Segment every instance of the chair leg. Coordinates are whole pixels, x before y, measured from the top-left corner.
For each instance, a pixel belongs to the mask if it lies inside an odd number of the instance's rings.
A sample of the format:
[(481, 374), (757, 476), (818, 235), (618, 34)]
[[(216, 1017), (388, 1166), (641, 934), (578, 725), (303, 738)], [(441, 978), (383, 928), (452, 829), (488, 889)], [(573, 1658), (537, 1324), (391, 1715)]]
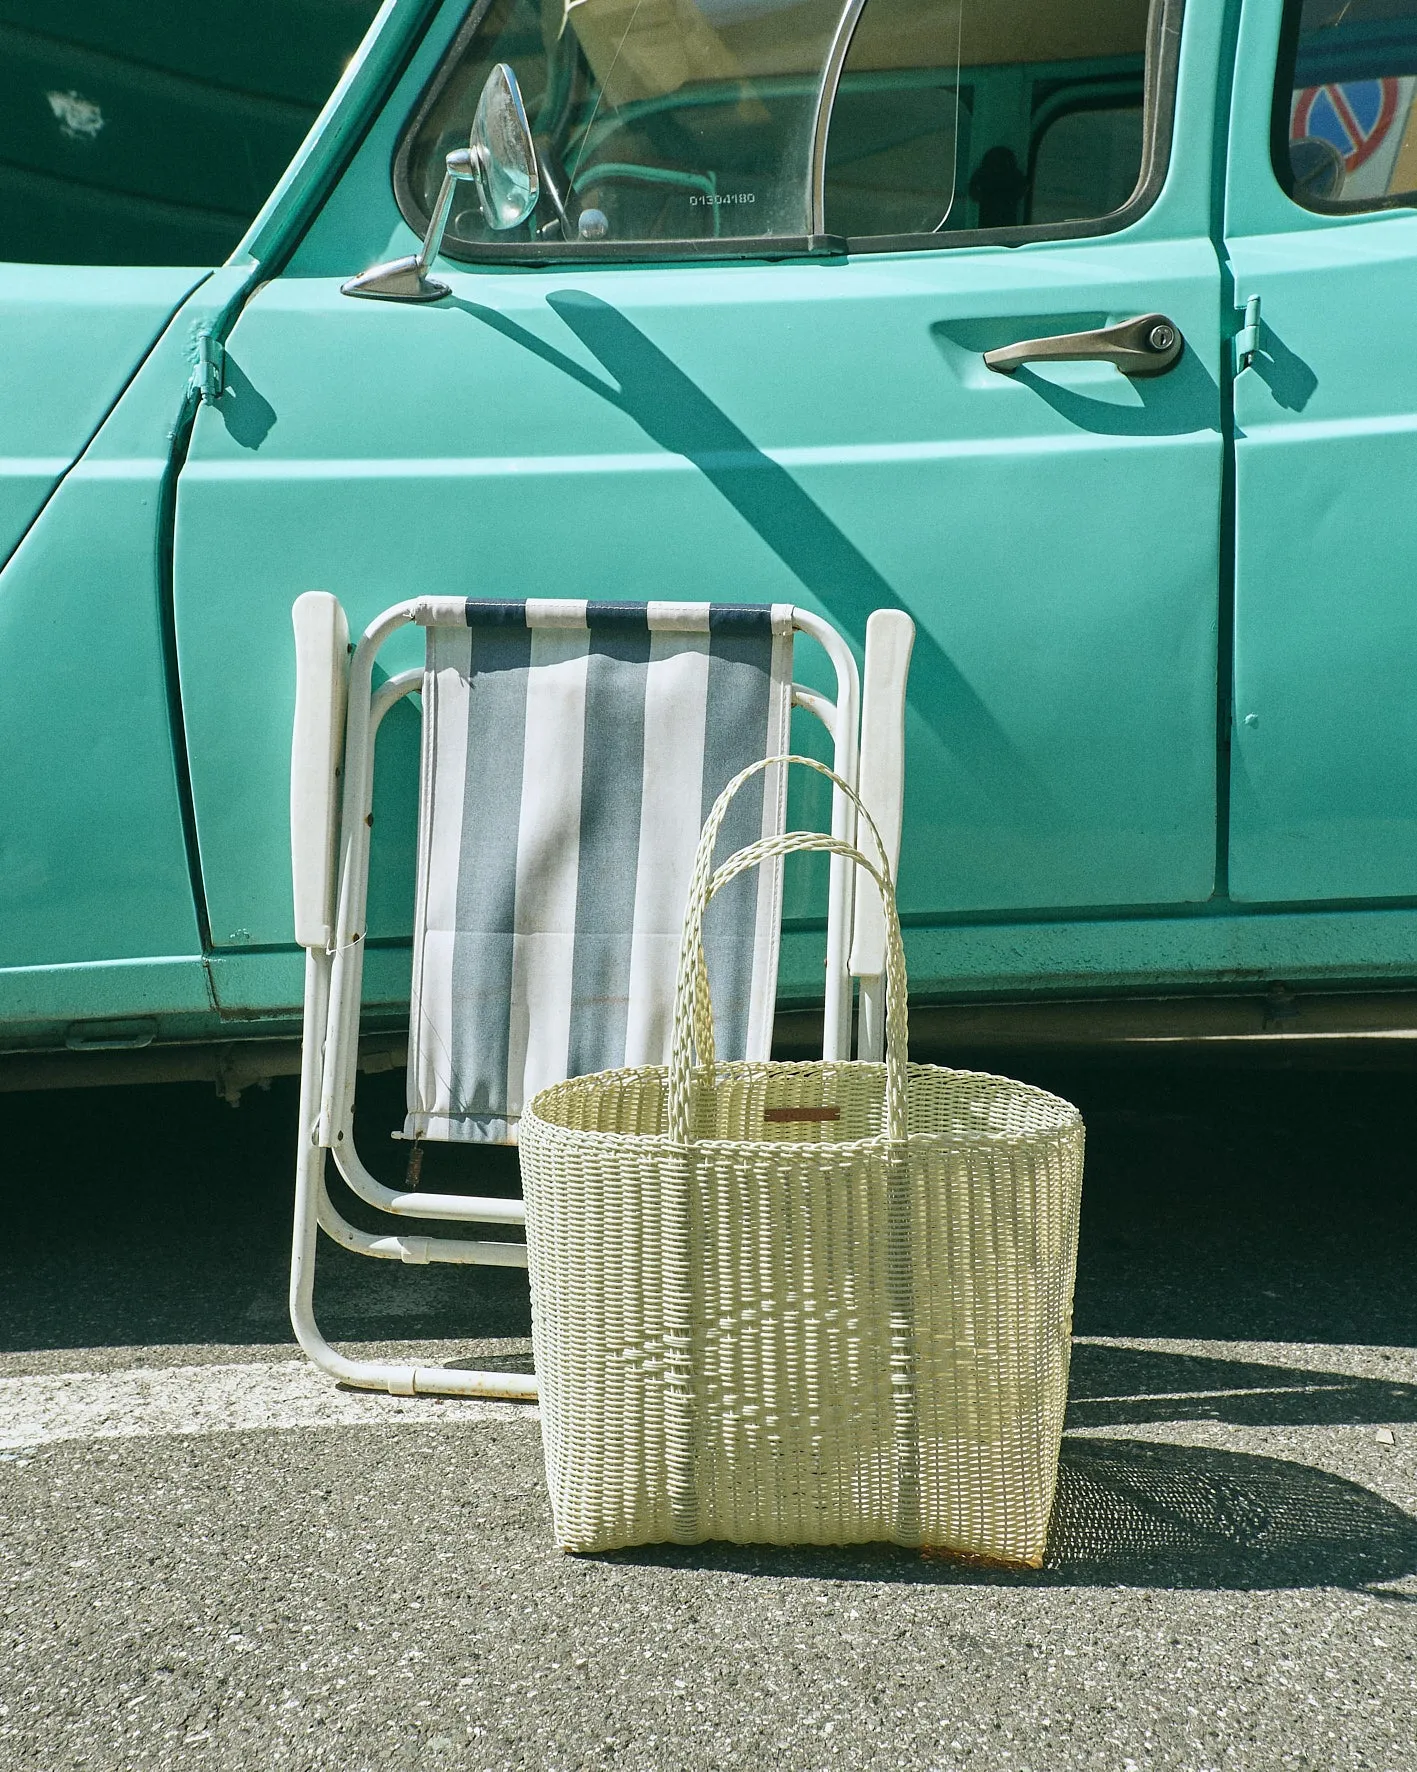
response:
[(332, 1240), (351, 1252), (379, 1259), (397, 1260), (409, 1265), (449, 1264), (528, 1268), (528, 1254), (525, 1242), (452, 1239), (440, 1236), (368, 1233), (348, 1223), (334, 1206), (321, 1175), (316, 1194), (318, 1225)]
[(328, 987), (328, 959), (312, 950), (307, 952), (304, 1035), (290, 1288), (290, 1316), (297, 1341), (312, 1362), (336, 1381), (358, 1388), (386, 1391), (394, 1395), (436, 1395), (533, 1400), (540, 1392), (534, 1374), (464, 1371), (352, 1359), (335, 1349), (320, 1332), (314, 1316), (314, 1285), (319, 1231), (326, 1212), (337, 1218), (325, 1195), (324, 1182), (327, 1152), (317, 1141), (321, 1086), (324, 1010)]
[(879, 1062), (884, 1056), (884, 979), (880, 974), (859, 978), (857, 1056), (859, 1060)]

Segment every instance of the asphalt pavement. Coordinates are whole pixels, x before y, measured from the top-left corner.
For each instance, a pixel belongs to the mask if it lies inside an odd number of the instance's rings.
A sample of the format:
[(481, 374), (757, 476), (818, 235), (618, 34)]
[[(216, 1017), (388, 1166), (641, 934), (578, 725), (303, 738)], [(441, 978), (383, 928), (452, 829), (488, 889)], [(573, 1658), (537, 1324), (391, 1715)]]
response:
[[(1281, 1768), (1417, 1769), (1417, 1180), (1411, 1075), (1077, 1066), (1041, 1060), (1013, 1067), (1078, 1101), (1089, 1135), (1069, 1425), (1047, 1567), (1033, 1575), (991, 1574), (898, 1550), (794, 1551), (714, 1546), (567, 1557), (552, 1546), (535, 1409), (514, 1405), (366, 1396), (332, 1388), (297, 1355), (284, 1317), (295, 1086), (250, 1092), (235, 1112), (199, 1086), (0, 1097), (0, 1766), (5, 1772), (449, 1768), (478, 1772), (750, 1768), (1000, 1772), (1277, 1772)], [(322, 1320), (341, 1342), (440, 1359), (530, 1365), (524, 1274), (364, 1263), (327, 1246), (321, 1257)], [(515, 1189), (514, 1155), (437, 1153), (424, 1183)], [(365, 1084), (360, 1125), (395, 1177), (399, 1077)]]

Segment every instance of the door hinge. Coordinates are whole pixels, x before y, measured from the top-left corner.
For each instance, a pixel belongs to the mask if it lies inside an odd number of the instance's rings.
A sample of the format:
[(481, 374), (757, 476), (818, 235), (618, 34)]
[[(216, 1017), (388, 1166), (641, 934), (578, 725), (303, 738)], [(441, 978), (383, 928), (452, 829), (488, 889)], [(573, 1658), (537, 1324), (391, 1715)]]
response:
[(1250, 368), (1258, 349), (1261, 323), (1261, 298), (1256, 294), (1247, 299), (1243, 312), (1242, 323), (1234, 339), (1235, 358), (1234, 363), (1236, 376)]
[(203, 404), (214, 405), (219, 401), (224, 390), (225, 351), (223, 345), (208, 326), (197, 331), (194, 339), (196, 359), (189, 386)]

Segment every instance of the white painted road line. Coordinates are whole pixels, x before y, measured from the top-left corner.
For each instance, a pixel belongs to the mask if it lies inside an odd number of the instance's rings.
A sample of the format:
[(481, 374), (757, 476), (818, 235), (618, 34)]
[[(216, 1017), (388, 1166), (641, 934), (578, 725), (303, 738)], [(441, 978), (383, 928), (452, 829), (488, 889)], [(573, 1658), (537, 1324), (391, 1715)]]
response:
[(534, 1425), (540, 1417), (534, 1405), (465, 1398), (402, 1397), (340, 1389), (304, 1360), (275, 1363), (225, 1364), (0, 1379), (0, 1448), (22, 1449), (56, 1441), (356, 1425), (456, 1425), (475, 1420)]
[[(483, 1399), (404, 1397), (340, 1389), (304, 1359), (265, 1363), (237, 1363), (165, 1368), (130, 1368), (114, 1372), (0, 1378), (0, 1451), (17, 1451), (56, 1441), (356, 1425), (453, 1425), (473, 1421), (536, 1425), (540, 1414), (534, 1405)], [(1332, 1389), (1336, 1373), (1417, 1383), (1417, 1353), (1407, 1349), (1314, 1347), (1304, 1344), (1214, 1343), (1080, 1337), (1092, 1345), (1246, 1360), (1313, 1374), (1315, 1385), (1285, 1386), (1277, 1393)], [(1253, 1386), (1223, 1382), (1213, 1388), (1167, 1390), (1181, 1406), (1186, 1399), (1268, 1393), (1273, 1388), (1257, 1376)], [(1131, 1391), (1117, 1401), (1137, 1402)], [(1097, 1426), (1087, 1432), (1122, 1432)]]

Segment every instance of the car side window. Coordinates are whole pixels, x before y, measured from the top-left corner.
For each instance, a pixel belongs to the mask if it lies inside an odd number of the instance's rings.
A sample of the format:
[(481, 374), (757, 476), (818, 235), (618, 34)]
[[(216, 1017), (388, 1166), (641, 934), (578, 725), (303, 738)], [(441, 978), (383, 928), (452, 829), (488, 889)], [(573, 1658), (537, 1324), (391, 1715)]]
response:
[(1278, 180), (1295, 202), (1316, 212), (1343, 213), (1417, 204), (1417, 0), (1289, 0), (1281, 46), (1273, 121), (1273, 159)]
[(932, 7), (919, 0), (868, 0), (845, 64), (833, 114), (828, 163), (827, 226), (861, 241), (891, 235), (964, 233), (1096, 223), (1125, 209), (1143, 181), (1149, 24), (1155, 8), (1143, 0), (991, 0)]
[(0, 0), (0, 261), (65, 264), (207, 266), (227, 259), (289, 163), (377, 11), (378, 0), (248, 0), (236, 7), (213, 0), (143, 0), (143, 5), (53, 5), (52, 0)]
[(808, 174), (821, 85), (842, 11), (842, 0), (492, 0), (476, 7), (432, 83), (396, 163), (396, 191), (407, 220), (420, 232), (427, 220), (449, 151), (465, 144), (482, 85), (497, 62), (509, 63), (519, 82), (535, 141), (544, 199), (523, 227), (498, 239), (471, 194), (453, 212), (442, 250), (455, 256), (483, 256), (503, 244), (556, 246), (602, 239), (612, 248), (658, 242), (706, 246), (742, 239), (808, 237), (813, 231)]
[(791, 250), (926, 248), (984, 234), (1089, 233), (1125, 224), (1160, 186), (1160, 157), (1147, 144), (1168, 140), (1169, 77), (1160, 50), (1174, 56), (1179, 0), (820, 0), (485, 0), (473, 9), (412, 118), (395, 160), (395, 194), (411, 227), (425, 229), (449, 152), (465, 146), (479, 95), (494, 65), (511, 65), (525, 101), (542, 175), (543, 201), (517, 230), (493, 231), (469, 187), (456, 203), (442, 250), (461, 259), (782, 255)]

